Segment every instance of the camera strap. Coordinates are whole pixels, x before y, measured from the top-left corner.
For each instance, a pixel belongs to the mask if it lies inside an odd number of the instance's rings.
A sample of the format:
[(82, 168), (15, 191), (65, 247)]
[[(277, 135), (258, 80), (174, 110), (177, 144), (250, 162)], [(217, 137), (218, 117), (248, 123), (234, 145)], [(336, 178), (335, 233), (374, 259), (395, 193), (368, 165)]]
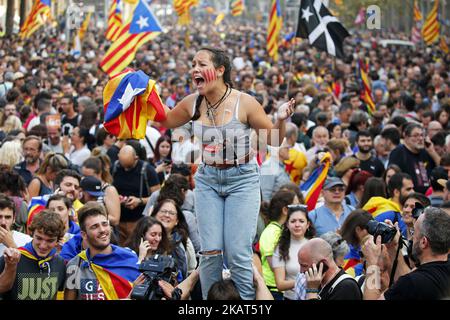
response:
[(391, 287), (394, 281), (395, 274), (398, 263), (398, 256), (403, 243), (403, 240), (401, 236), (400, 236), (396, 253), (396, 256), (394, 260), (390, 276), (389, 285), (389, 287)]

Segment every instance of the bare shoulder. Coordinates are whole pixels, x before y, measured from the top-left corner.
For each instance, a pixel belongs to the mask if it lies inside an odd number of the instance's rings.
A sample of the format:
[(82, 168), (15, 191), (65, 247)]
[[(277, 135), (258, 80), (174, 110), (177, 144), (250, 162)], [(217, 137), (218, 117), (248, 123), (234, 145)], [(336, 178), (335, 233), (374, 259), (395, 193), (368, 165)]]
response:
[(239, 91), (241, 95), (240, 100), (240, 104), (247, 112), (250, 111), (254, 111), (257, 109), (254, 107), (261, 107), (260, 103), (252, 96), (244, 92)]

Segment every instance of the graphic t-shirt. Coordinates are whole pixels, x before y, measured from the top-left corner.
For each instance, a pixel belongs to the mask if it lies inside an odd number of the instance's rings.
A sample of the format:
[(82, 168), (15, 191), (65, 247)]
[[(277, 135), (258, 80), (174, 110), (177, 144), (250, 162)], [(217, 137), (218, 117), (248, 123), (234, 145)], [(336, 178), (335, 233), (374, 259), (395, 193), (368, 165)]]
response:
[[(17, 267), (17, 274), (12, 289), (1, 295), (4, 300), (55, 300), (58, 291), (63, 291), (65, 281), (66, 269), (63, 258), (55, 257), (48, 263), (48, 268), (40, 268), (37, 261), (22, 255)], [(0, 257), (0, 273), (2, 273), (5, 267), (4, 257)]]
[(77, 290), (78, 296), (78, 300), (107, 300), (103, 290), (93, 270), (89, 267), (82, 267), (83, 261), (79, 256), (75, 256), (67, 265), (67, 272), (66, 289)]

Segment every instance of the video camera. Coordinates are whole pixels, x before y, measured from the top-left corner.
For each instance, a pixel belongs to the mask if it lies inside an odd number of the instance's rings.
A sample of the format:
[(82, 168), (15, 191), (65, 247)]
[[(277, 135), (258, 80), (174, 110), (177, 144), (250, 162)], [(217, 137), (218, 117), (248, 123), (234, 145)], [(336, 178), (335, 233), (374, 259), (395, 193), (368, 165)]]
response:
[(375, 241), (379, 235), (380, 236), (382, 237), (382, 242), (383, 244), (391, 242), (394, 238), (397, 232), (397, 229), (385, 223), (376, 221), (377, 220), (370, 220), (367, 224), (367, 229), (368, 233), (372, 235)]
[(164, 296), (164, 294), (159, 286), (158, 281), (163, 280), (175, 286), (176, 281), (176, 275), (177, 271), (174, 259), (170, 256), (160, 255), (156, 254), (143, 261), (142, 262), (139, 267), (139, 271), (143, 273), (145, 277), (145, 282), (142, 284), (134, 286), (131, 295), (131, 299), (140, 300), (161, 300)]

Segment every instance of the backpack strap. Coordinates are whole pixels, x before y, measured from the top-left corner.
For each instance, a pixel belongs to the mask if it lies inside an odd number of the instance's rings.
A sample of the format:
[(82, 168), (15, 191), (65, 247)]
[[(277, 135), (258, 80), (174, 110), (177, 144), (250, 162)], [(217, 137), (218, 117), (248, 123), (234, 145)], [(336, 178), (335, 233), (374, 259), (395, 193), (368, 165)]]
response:
[(151, 149), (154, 154), (155, 152), (155, 150), (150, 140), (146, 134), (145, 137), (145, 138)]
[(333, 290), (334, 290), (336, 286), (344, 280), (349, 279), (353, 279), (353, 280), (355, 279), (351, 276), (345, 273), (341, 275), (332, 285), (329, 291), (330, 294)]
[(117, 171), (117, 169), (119, 165), (119, 160), (116, 160), (113, 165), (111, 174), (114, 179), (114, 177)]
[(140, 175), (140, 182), (139, 197), (142, 198), (143, 192), (143, 186), (145, 182), (145, 186), (146, 184), (148, 194), (150, 194), (150, 188), (148, 184), (148, 179), (146, 170), (148, 165), (148, 163), (144, 161), (143, 162)]

